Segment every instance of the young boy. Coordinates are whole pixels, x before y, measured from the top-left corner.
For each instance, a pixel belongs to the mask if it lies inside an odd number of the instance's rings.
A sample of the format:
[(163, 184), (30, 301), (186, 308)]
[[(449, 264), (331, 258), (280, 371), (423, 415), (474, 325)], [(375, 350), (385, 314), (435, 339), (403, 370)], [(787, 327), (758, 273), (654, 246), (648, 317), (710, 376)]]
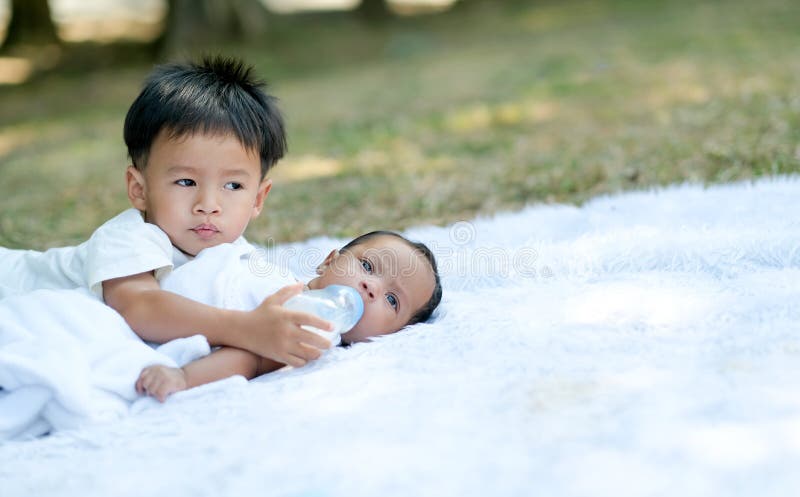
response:
[(133, 207), (100, 227), (85, 244), (40, 252), (0, 249), (0, 296), (45, 288), (89, 288), (122, 316), (141, 338), (158, 343), (197, 334), (205, 335), (211, 344), (238, 347), (296, 367), (317, 358), (330, 342), (300, 327), (304, 325), (330, 330), (328, 323), (308, 314), (287, 312), (280, 304), (302, 289), (299, 285), (285, 287), (250, 312), (232, 311), (204, 305), (159, 288), (159, 281), (175, 268), (195, 256), (202, 249), (225, 243), (248, 244), (241, 236), (250, 220), (259, 215), (272, 185), (266, 174), (286, 151), (283, 120), (273, 98), (261, 90), (262, 85), (240, 61), (226, 58), (209, 58), (198, 64), (171, 64), (156, 68), (126, 115), (124, 135), (131, 161), (126, 173), (128, 197)]
[[(364, 341), (373, 336), (392, 333), (408, 325), (427, 320), (441, 300), (442, 290), (434, 256), (424, 244), (412, 242), (397, 234), (385, 231), (376, 231), (357, 237), (338, 251), (332, 251), (317, 269), (318, 276), (308, 283), (308, 289), (323, 288), (333, 284), (347, 285), (357, 289), (364, 301), (364, 313), (356, 326), (342, 335), (343, 343)], [(284, 363), (264, 358), (240, 349), (223, 347), (207, 356), (192, 362), (179, 369), (160, 365), (151, 366), (143, 370), (136, 384), (137, 392), (155, 397), (162, 402), (172, 393), (235, 375), (242, 375), (249, 379), (283, 367)], [(220, 267), (211, 266), (205, 269), (214, 272), (220, 271)], [(260, 285), (256, 282), (250, 286)]]

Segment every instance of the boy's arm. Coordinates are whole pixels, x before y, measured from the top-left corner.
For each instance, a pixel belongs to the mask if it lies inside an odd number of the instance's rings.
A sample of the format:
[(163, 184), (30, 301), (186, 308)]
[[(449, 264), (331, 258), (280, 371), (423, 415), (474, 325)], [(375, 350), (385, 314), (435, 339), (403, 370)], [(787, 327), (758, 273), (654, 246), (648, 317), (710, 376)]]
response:
[(301, 367), (309, 361), (319, 358), (322, 350), (330, 347), (330, 341), (300, 327), (310, 326), (322, 329), (330, 329), (329, 323), (313, 315), (285, 309), (282, 304), (301, 289), (300, 285), (287, 286), (267, 299), (254, 311), (239, 311), (222, 309), (204, 304), (161, 289), (152, 273), (143, 273), (135, 275), (103, 281), (103, 292), (106, 303), (119, 312), (134, 331), (145, 340), (161, 343), (174, 339), (200, 334), (205, 335), (211, 345), (226, 345), (248, 350), (261, 356), (296, 367)]
[(179, 369), (158, 365), (145, 368), (136, 383), (137, 393), (150, 395), (163, 402), (170, 394), (236, 375), (241, 375), (249, 379), (282, 368), (284, 364), (261, 357), (244, 350), (227, 347), (223, 347), (204, 357), (190, 363)]

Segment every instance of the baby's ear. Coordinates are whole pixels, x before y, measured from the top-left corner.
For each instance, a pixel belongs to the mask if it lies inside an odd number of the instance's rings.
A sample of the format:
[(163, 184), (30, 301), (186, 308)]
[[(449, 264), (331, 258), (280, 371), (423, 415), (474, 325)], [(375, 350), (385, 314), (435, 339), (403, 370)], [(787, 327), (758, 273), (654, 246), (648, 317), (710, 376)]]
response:
[(325, 270), (339, 254), (339, 250), (334, 248), (328, 255), (325, 259), (316, 269), (316, 274), (322, 274)]

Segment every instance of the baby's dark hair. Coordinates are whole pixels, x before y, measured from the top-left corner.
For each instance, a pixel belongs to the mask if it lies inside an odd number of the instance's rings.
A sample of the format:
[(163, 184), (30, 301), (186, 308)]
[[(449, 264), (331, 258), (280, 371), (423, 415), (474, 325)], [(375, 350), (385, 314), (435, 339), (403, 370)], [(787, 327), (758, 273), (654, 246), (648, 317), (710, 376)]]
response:
[(346, 251), (353, 247), (363, 243), (372, 238), (379, 236), (390, 236), (398, 238), (414, 249), (427, 260), (431, 267), (435, 282), (434, 289), (430, 298), (423, 306), (414, 313), (406, 324), (409, 325), (427, 321), (440, 303), (442, 296), (442, 287), (435, 257), (431, 251), (424, 243), (411, 241), (401, 235), (391, 231), (377, 230), (361, 235), (352, 240), (340, 249), (340, 251)]
[(263, 91), (264, 83), (253, 76), (253, 69), (236, 58), (216, 56), (203, 58), (199, 63), (172, 63), (156, 67), (146, 80), (144, 87), (128, 111), (124, 126), (124, 139), (134, 167), (141, 170), (145, 169), (152, 143), (163, 129), (172, 138), (196, 133), (233, 134), (246, 149), (259, 154), (261, 162), (261, 177), (265, 177), (269, 170), (286, 152), (287, 147), (283, 119), (274, 98)]

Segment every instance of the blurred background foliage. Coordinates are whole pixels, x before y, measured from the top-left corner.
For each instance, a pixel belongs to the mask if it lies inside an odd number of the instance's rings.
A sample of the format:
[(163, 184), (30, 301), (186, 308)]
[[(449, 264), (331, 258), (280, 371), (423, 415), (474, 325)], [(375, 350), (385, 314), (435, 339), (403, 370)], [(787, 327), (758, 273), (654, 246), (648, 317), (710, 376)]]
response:
[(416, 224), (443, 224), (540, 202), (582, 202), (595, 195), (685, 181), (724, 182), (800, 171), (800, 6), (795, 0), (562, 0), (226, 0), (6, 1), (0, 5), (4, 42), (0, 56), (0, 245), (41, 249), (84, 241), (99, 224), (127, 207), (123, 178), (127, 163), (121, 123), (145, 76), (156, 63), (215, 52), (241, 56), (256, 67), (279, 98), (289, 126), (290, 153), (272, 173), (275, 184), (263, 215), (248, 228), (248, 238), (257, 243), (283, 242), (321, 235), (348, 237), (372, 229), (402, 229)]

